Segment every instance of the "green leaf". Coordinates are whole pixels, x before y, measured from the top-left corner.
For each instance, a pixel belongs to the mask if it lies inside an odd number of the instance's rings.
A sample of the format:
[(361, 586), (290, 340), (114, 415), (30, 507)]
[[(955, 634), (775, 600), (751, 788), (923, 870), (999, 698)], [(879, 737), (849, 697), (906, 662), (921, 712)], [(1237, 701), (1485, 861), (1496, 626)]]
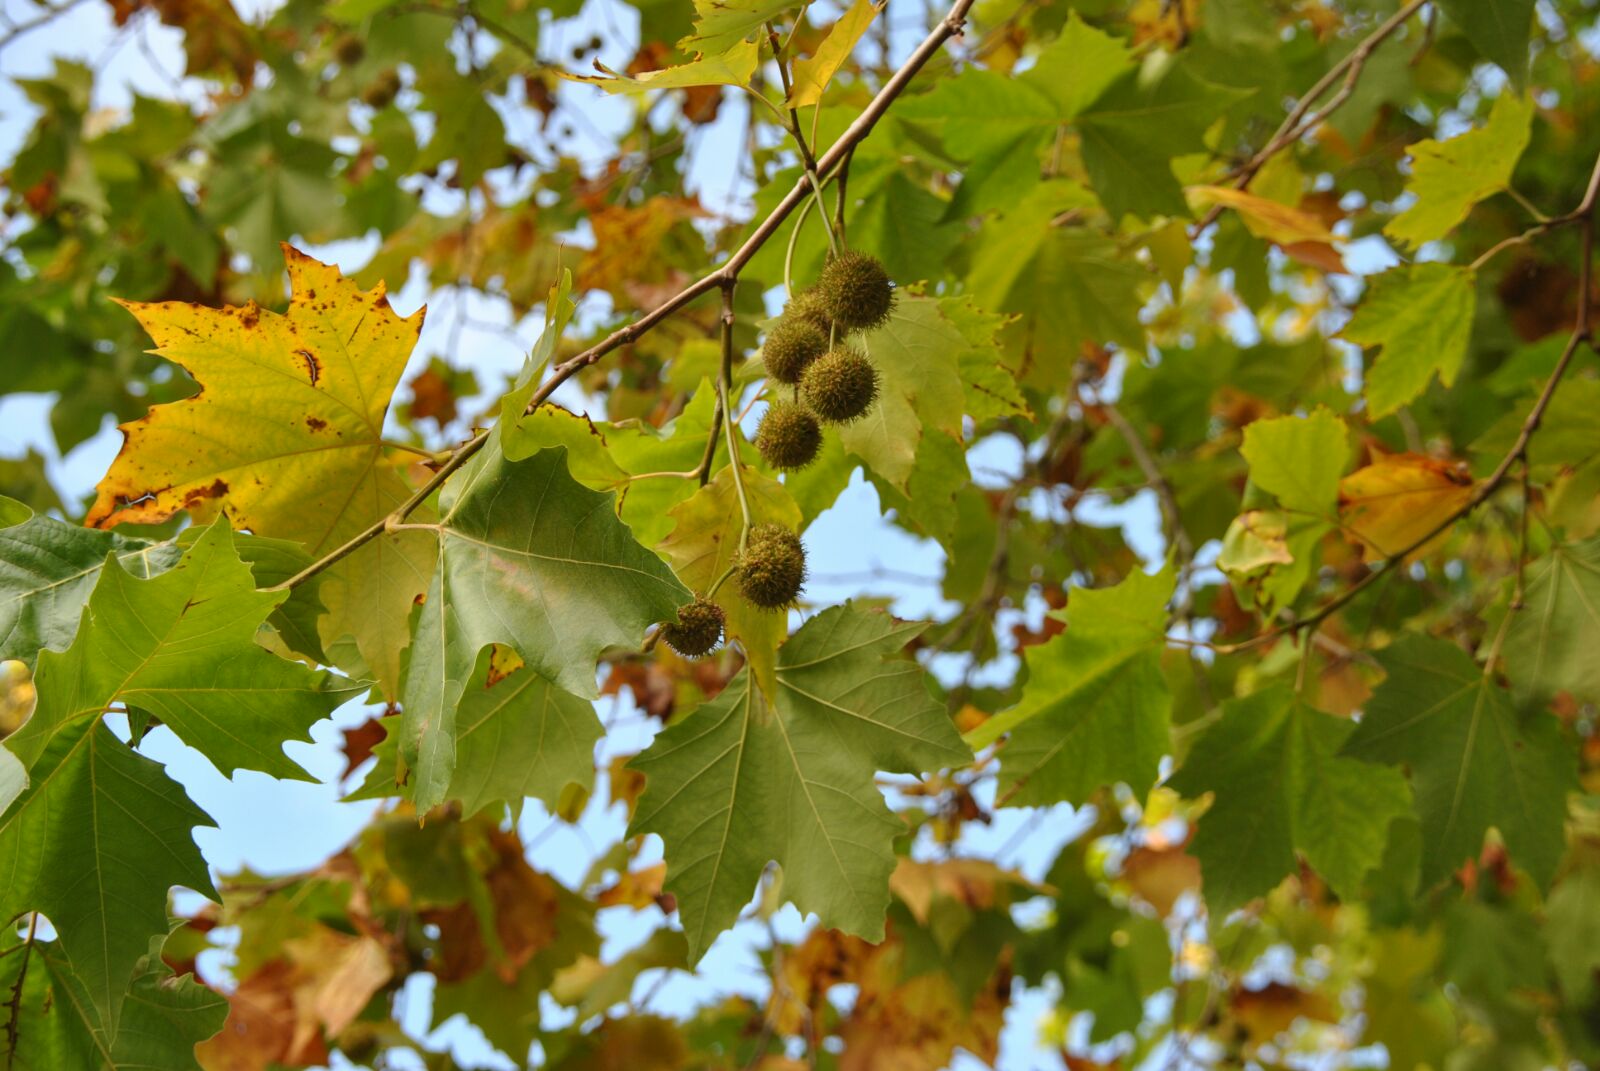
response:
[[(0, 987), (16, 1001), (0, 1015), (16, 1045), (8, 1050), (9, 1071), (142, 1071), (200, 1071), (194, 1046), (220, 1031), (227, 1016), (228, 1000), (190, 976), (175, 977), (153, 950), (133, 979), (117, 1030), (107, 1031), (76, 968), (60, 942), (35, 941), (31, 949), (19, 950), (8, 947), (0, 958)], [(164, 937), (152, 943), (158, 948)]]
[(1501, 67), (1515, 85), (1520, 87), (1525, 84), (1528, 66), (1530, 31), (1534, 16), (1535, 0), (1442, 0), (1442, 7), (1484, 57)]
[(1069, 382), (1072, 363), (1084, 342), (1113, 342), (1142, 349), (1146, 336), (1138, 317), (1140, 285), (1154, 277), (1105, 236), (1075, 228), (1054, 226), (1052, 222), (1060, 213), (1092, 203), (1081, 188), (1064, 180), (1042, 183), (1023, 201), (983, 228), (968, 277), (969, 289), (981, 308), (1019, 314), (1007, 337), (1020, 337), (1024, 357), (1037, 367), (1022, 378), (1052, 386)]
[(999, 334), (1010, 318), (982, 310), (968, 294), (940, 299), (940, 309), (946, 319), (963, 335), (968, 347), (958, 357), (958, 366), (964, 389), (966, 413), (977, 423), (1010, 416), (1032, 419), (1032, 412), (1018, 387), (1014, 371), (1008, 366), (999, 344)]
[(1170, 785), (1187, 797), (1213, 793), (1213, 806), (1201, 817), (1190, 849), (1202, 863), (1205, 897), (1212, 911), (1219, 916), (1270, 890), (1295, 869), (1297, 850), (1344, 901), (1360, 900), (1365, 876), (1382, 863), (1390, 822), (1410, 813), (1410, 790), (1398, 769), (1374, 767), (1337, 754), (1355, 724), (1311, 709), (1284, 686), (1275, 686), (1223, 704), (1221, 719), (1197, 739)]
[(1203, 133), (1249, 92), (1213, 85), (1188, 72), (1180, 63), (1145, 67), (1123, 75), (1074, 120), (1081, 138), (1081, 152), (1090, 183), (1115, 224), (1128, 214), (1147, 219), (1156, 216), (1189, 217), (1189, 207), (1170, 165), (1174, 156), (1207, 150)]
[(1416, 197), (1416, 203), (1384, 225), (1384, 234), (1413, 248), (1444, 237), (1465, 219), (1475, 204), (1509, 187), (1513, 171), (1528, 142), (1535, 106), (1532, 100), (1506, 91), (1496, 99), (1485, 126), (1444, 141), (1424, 140), (1409, 147), (1413, 168), (1405, 189)]
[(37, 513), (20, 524), (0, 530), (0, 644), (0, 658), (22, 660), (32, 665), (41, 649), (65, 650), (76, 633), (81, 612), (110, 554), (127, 573), (145, 578), (168, 569), (182, 554), (177, 546), (124, 537), (110, 532), (68, 524)]
[(1348, 433), (1344, 422), (1328, 408), (1319, 407), (1306, 417), (1288, 416), (1254, 421), (1245, 427), (1241, 452), (1250, 466), (1250, 479), (1257, 487), (1276, 496), (1284, 509), (1326, 517), (1333, 514), (1337, 505), (1339, 478), (1349, 457)]
[(1600, 989), (1600, 913), (1594, 909), (1600, 902), (1600, 864), (1591, 841), (1581, 852), (1577, 865), (1565, 873), (1548, 898), (1546, 912), (1549, 957), (1565, 999), (1573, 1007), (1588, 1007)]
[(1582, 703), (1600, 702), (1600, 568), (1600, 535), (1581, 542), (1557, 545), (1527, 568), (1524, 608), (1513, 613), (1502, 654), (1507, 673), (1517, 687), (1517, 693), (1543, 703), (1565, 690)]
[(991, 718), (965, 737), (971, 747), (982, 747), (1008, 732), (1012, 735), (1001, 751), (1000, 796), (1015, 806), (1084, 801), (1101, 786), (1122, 781), (1140, 795), (1155, 782), (1160, 759), (1170, 751), (1169, 728), (1171, 698), (1159, 664), (1165, 644), (1166, 609), (1174, 584), (1171, 568), (1151, 576), (1134, 569), (1118, 586), (1102, 589), (1073, 588), (1062, 616), (1067, 631), (1029, 652), (1027, 662), (1029, 676), (1018, 705)]
[[(168, 571), (205, 529), (189, 527), (175, 541), (156, 543), (65, 523), (43, 515), (33, 515), (14, 525), (0, 530), (0, 659), (20, 659), (31, 666), (42, 648), (65, 650), (75, 636), (82, 610), (111, 554), (125, 572), (143, 579)], [(251, 568), (255, 586), (266, 588), (289, 578), (311, 562), (297, 543), (255, 536), (235, 536), (235, 548)], [(323, 662), (315, 624), (322, 611), (315, 580), (297, 587), (269, 619), (292, 649)]]
[(545, 404), (503, 433), (506, 456), (517, 461), (549, 447), (566, 446), (570, 471), (575, 479), (594, 490), (619, 492), (619, 514), (641, 544), (656, 546), (672, 528), (671, 510), (700, 489), (695, 479), (663, 477), (634, 480), (630, 477), (648, 473), (687, 472), (697, 468), (703, 456), (716, 404), (715, 390), (708, 381), (703, 381), (682, 413), (660, 429), (642, 421), (597, 422), (554, 405)]
[(1382, 347), (1382, 352), (1367, 372), (1365, 392), (1372, 419), (1384, 417), (1416, 398), (1425, 390), (1436, 372), (1446, 388), (1452, 384), (1466, 357), (1476, 304), (1475, 275), (1470, 270), (1437, 263), (1427, 263), (1393, 268), (1371, 279), (1369, 291), (1342, 332), (1342, 337), (1361, 345)]
[(463, 189), (476, 185), (485, 172), (508, 162), (504, 123), (477, 78), (459, 77), (451, 70), (418, 85), (425, 93), (423, 108), (434, 115), (434, 127), (429, 140), (412, 167), (419, 171), (432, 171), (446, 161), (455, 160), (454, 179)]
[[(737, 555), (744, 522), (731, 467), (725, 465), (707, 485), (698, 489), (692, 497), (670, 510), (675, 529), (659, 546), (681, 578), (697, 592), (704, 593), (725, 573)], [(787, 614), (755, 606), (739, 593), (737, 579), (730, 579), (719, 588), (713, 600), (726, 611), (725, 636), (741, 644), (763, 694), (774, 694), (778, 648), (788, 633)], [(750, 507), (752, 525), (772, 523), (797, 531), (803, 522), (800, 511), (782, 484), (747, 468), (742, 477)]]
[(886, 806), (873, 780), (874, 771), (916, 773), (964, 762), (970, 758), (948, 717), (927, 691), (925, 671), (913, 661), (893, 657), (924, 628), (846, 604), (817, 614), (781, 648), (775, 702), (765, 711), (744, 671), (717, 698), (661, 733), (630, 765), (648, 777), (629, 835), (657, 832), (664, 841), (668, 868), (666, 886), (677, 898), (692, 961), (699, 959), (719, 932), (734, 923), (769, 860), (783, 867), (783, 893), (803, 913), (816, 912), (822, 924), (875, 941), (883, 939), (889, 876), (895, 865), (893, 841), (905, 828)]
[(879, 398), (863, 419), (842, 426), (838, 434), (843, 446), (903, 493), (907, 488), (924, 428), (943, 432), (960, 442), (965, 397), (958, 361), (969, 345), (960, 331), (942, 316), (938, 300), (917, 296), (901, 297), (888, 322), (881, 328), (860, 336), (859, 343), (879, 372)]
[(37, 759), (53, 735), (81, 721), (99, 716), (114, 700), (155, 716), (227, 774), (246, 767), (283, 778), (310, 779), (281, 749), (285, 741), (310, 739), (309, 728), (356, 690), (347, 683), (272, 654), (255, 643), (258, 626), (288, 597), (286, 592), (257, 592), (251, 571), (236, 554), (233, 534), (222, 520), (208, 527), (172, 570), (144, 581), (118, 567), (102, 569), (72, 647), (64, 654), (46, 650), (39, 658), (37, 709), (6, 745), (28, 765)]
[(455, 769), (456, 712), (482, 649), (495, 642), (514, 649), (531, 670), (571, 693), (588, 698), (596, 696), (595, 664), (606, 646), (637, 646), (649, 624), (671, 619), (690, 594), (660, 559), (638, 544), (615, 514), (612, 496), (585, 489), (567, 472), (565, 448), (545, 450), (519, 462), (505, 458), (496, 431), (484, 449), (449, 480), (441, 495), (442, 516), (438, 524), (439, 564), (416, 625), (405, 689), (401, 753), (414, 772), (413, 799), (422, 811), (444, 800)]
[(1541, 710), (1520, 718), (1504, 692), (1455, 644), (1408, 633), (1376, 656), (1388, 675), (1367, 704), (1364, 717), (1340, 753), (1367, 761), (1407, 767), (1423, 832), (1422, 881), (1429, 887), (1463, 863), (1478, 856), (1486, 830), (1497, 828), (1514, 860), (1545, 887), (1553, 876), (1565, 845), (1566, 794), (1576, 788), (1575, 756), (1555, 718)]
[[(603, 732), (592, 703), (567, 693), (525, 667), (495, 673), (495, 656), (501, 649), (485, 648), (465, 689), (455, 719), (457, 760), (444, 799), (461, 801), (463, 817), (469, 818), (491, 804), (504, 803), (518, 810), (526, 797), (539, 798), (554, 812), (565, 789), (572, 784), (588, 791), (593, 785), (594, 749)], [(351, 800), (386, 798), (400, 793), (397, 738), (391, 735), (373, 749), (377, 762)]]
[[(11, 920), (28, 911), (40, 911), (49, 919), (98, 1020), (115, 1037), (134, 967), (154, 935), (166, 933), (168, 889), (179, 884), (216, 899), (206, 865), (191, 835), (194, 826), (213, 824), (159, 765), (130, 750), (97, 718), (78, 718), (51, 735), (29, 768), (30, 783), (0, 817), (0, 868), (8, 877), (0, 896), (0, 915)], [(54, 671), (61, 659), (47, 651), (38, 678), (41, 705), (73, 682), (57, 683)]]
[(1095, 102), (1108, 87), (1133, 67), (1133, 56), (1126, 42), (1090, 26), (1084, 22), (1077, 11), (1073, 11), (1055, 41), (1041, 51), (1035, 64), (1017, 78), (1018, 82), (1041, 91), (1055, 102), (1060, 120), (1072, 120)]

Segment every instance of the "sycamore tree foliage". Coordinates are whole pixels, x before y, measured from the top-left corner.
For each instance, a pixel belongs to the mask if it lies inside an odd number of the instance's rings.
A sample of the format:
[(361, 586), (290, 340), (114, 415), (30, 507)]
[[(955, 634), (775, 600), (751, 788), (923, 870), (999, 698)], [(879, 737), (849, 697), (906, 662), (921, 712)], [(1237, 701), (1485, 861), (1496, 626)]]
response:
[[(97, 70), (67, 59), (17, 85), (38, 116), (5, 172), (0, 344), (4, 391), (48, 394), (60, 452), (120, 421), (123, 446), (88, 501), (57, 497), (37, 453), (0, 466), (0, 658), (6, 659), (0, 778), (0, 1033), (8, 1069), (456, 1066), (400, 1025), (400, 989), (431, 975), (433, 1024), (463, 1016), (512, 1063), (575, 1068), (926, 1068), (998, 1058), (1002, 1019), (1021, 993), (1042, 993), (1049, 1015), (1012, 1025), (1077, 1068), (1222, 1066), (1571, 1067), (1600, 1063), (1600, 374), (1593, 345), (1600, 88), (1593, 9), (1573, 0), (972, 0), (811, 5), (789, 0), (293, 0), (243, 18), (227, 0), (113, 1), (109, 16), (129, 35), (176, 27), (187, 64), (172, 94), (107, 111)], [(365, 832), (306, 874), (214, 874), (193, 838), (211, 820), (143, 746), (158, 725), (220, 770), (306, 778), (282, 747), (351, 701), (373, 714), (345, 737), (349, 797), (383, 801)], [(939, 550), (938, 621), (897, 618), (874, 576), (831, 606), (801, 591), (808, 531), (859, 472), (889, 523)], [(385, 295), (415, 274), (543, 329), (511, 383), (479, 383), (450, 346), (412, 364), (425, 313), (400, 314)], [(737, 924), (754, 932), (764, 982), (670, 1019), (651, 1011), (650, 993)], [(562, 823), (615, 807), (630, 823), (576, 888), (557, 881), (514, 822), (531, 798)], [(660, 731), (639, 753), (597, 765), (600, 696), (624, 698)], [(730, 214), (698, 200), (692, 174), (733, 144), (744, 203)], [(602, 958), (597, 912), (629, 912), (654, 934)], [(585, 114), (609, 95), (631, 119), (596, 160)], [(0, 48), (37, 48), (60, 3), (19, 14)], [(321, 262), (317, 244), (358, 237), (377, 252), (353, 275)], [(787, 903), (816, 925), (782, 939), (770, 920)]]

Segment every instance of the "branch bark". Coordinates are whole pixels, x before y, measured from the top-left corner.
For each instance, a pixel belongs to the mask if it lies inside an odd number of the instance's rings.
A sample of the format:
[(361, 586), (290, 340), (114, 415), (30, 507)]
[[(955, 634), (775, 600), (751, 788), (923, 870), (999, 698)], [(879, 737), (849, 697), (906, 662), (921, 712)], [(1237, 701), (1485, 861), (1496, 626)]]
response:
[[(621, 346), (631, 343), (700, 296), (733, 284), (744, 267), (776, 232), (800, 203), (812, 194), (810, 173), (805, 174), (726, 261), (636, 321), (616, 330), (592, 347), (555, 366), (527, 404), (525, 412), (532, 412), (568, 379)], [(873, 128), (919, 72), (950, 38), (961, 33), (974, 0), (957, 0), (944, 17), (880, 89), (866, 108), (816, 163), (818, 173), (827, 174), (840, 165)], [(316, 576), (388, 530), (421, 505), (485, 444), (489, 434), (486, 430), (459, 446), (423, 486), (391, 513), (272, 590), (289, 590)]]

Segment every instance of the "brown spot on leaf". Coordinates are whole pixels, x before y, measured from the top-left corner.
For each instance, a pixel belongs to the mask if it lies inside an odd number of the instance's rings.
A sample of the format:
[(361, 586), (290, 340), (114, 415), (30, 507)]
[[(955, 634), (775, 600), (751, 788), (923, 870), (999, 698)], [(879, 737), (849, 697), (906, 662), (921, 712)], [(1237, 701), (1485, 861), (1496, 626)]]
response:
[(305, 420), (306, 425), (313, 431), (323, 431), (327, 426), (326, 421), (314, 416), (308, 416)]
[(229, 487), (227, 483), (219, 478), (208, 486), (192, 488), (184, 494), (183, 508), (188, 509), (192, 508), (204, 500), (220, 498), (228, 493)]
[(249, 329), (255, 328), (259, 322), (260, 316), (260, 307), (253, 301), (238, 309), (238, 313), (242, 327)]

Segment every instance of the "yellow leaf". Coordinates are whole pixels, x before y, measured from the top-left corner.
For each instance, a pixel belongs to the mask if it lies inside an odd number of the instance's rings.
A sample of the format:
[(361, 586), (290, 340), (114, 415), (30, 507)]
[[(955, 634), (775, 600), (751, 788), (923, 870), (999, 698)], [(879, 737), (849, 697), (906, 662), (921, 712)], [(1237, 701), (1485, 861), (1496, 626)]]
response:
[(601, 75), (579, 75), (561, 71), (556, 72), (565, 79), (596, 85), (608, 93), (619, 94), (646, 93), (656, 89), (689, 88), (710, 85), (745, 86), (749, 84), (758, 64), (759, 40), (737, 43), (721, 54), (703, 57), (692, 62), (641, 73), (634, 79), (595, 62), (595, 66)]
[[(123, 425), (124, 445), (101, 483), (85, 523), (105, 529), (123, 523), (156, 523), (186, 509), (200, 523), (223, 512), (237, 529), (300, 541), (314, 557), (332, 550), (399, 505), (411, 492), (399, 469), (386, 461), (381, 436), (388, 403), (422, 327), (423, 310), (403, 319), (390, 308), (382, 283), (365, 292), (334, 269), (284, 245), (293, 297), (283, 315), (252, 304), (215, 309), (180, 302), (124, 303), (154, 340), (157, 354), (189, 371), (202, 389), (192, 398), (153, 407), (147, 416)], [(410, 605), (426, 590), (435, 556), (431, 539), (400, 532), (375, 540), (328, 571), (319, 591), (327, 611), (318, 624), (325, 647), (354, 636), (359, 661), (392, 697), (398, 691), (399, 655), (407, 643)]]
[[(1474, 491), (1473, 481), (1463, 465), (1410, 453), (1383, 456), (1340, 480), (1340, 513), (1345, 530), (1362, 546), (1364, 558), (1385, 558), (1405, 550), (1467, 504)], [(1432, 540), (1409, 556), (1413, 559), (1425, 554), (1437, 540)]]
[(886, 2), (875, 4), (870, 0), (858, 0), (834, 23), (828, 34), (811, 57), (795, 62), (788, 104), (792, 109), (819, 104), (825, 87), (849, 58), (854, 48), (878, 14), (882, 12)]
[(1249, 232), (1260, 238), (1286, 246), (1304, 242), (1331, 243), (1337, 239), (1319, 218), (1300, 209), (1229, 187), (1215, 186), (1194, 186), (1186, 190), (1190, 201), (1196, 208), (1217, 205), (1235, 210)]

